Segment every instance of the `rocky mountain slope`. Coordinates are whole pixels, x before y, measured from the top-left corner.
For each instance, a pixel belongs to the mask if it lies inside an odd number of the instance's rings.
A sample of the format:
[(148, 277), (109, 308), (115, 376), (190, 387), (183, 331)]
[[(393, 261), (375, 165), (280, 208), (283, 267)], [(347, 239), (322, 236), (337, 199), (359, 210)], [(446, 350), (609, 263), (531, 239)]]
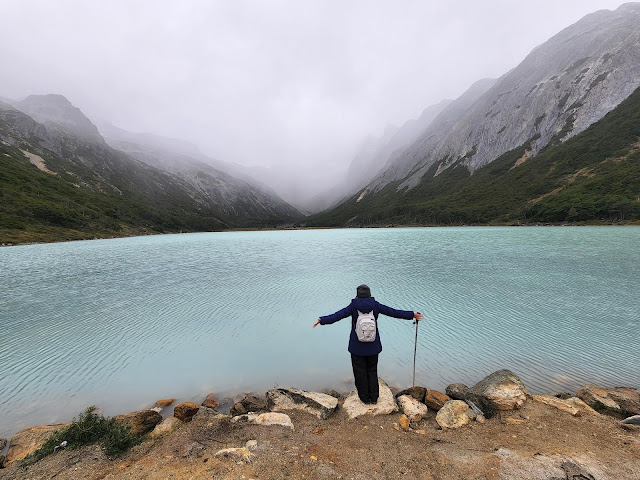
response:
[(603, 118), (579, 134), (562, 143), (550, 144), (536, 155), (531, 155), (532, 142), (528, 141), (491, 162), (476, 169), (472, 174), (461, 162), (438, 173), (439, 165), (433, 163), (416, 187), (397, 192), (397, 182), (391, 183), (374, 194), (352, 198), (335, 209), (308, 219), (308, 224), (316, 226), (362, 225), (398, 223), (407, 224), (449, 224), (603, 222), (631, 222), (640, 220), (640, 87), (633, 94)]
[(207, 172), (193, 171), (183, 177), (174, 172), (164, 171), (139, 161), (131, 156), (108, 145), (92, 122), (61, 95), (30, 96), (22, 102), (0, 103), (0, 178), (2, 201), (0, 205), (0, 222), (3, 234), (2, 241), (40, 241), (162, 231), (203, 231), (237, 227), (278, 225), (299, 216), (298, 212), (278, 198), (258, 190), (242, 181), (211, 169)]
[(527, 156), (535, 155), (548, 144), (565, 140), (579, 133), (601, 118), (632, 93), (640, 84), (640, 3), (627, 3), (612, 11), (604, 10), (588, 15), (575, 24), (565, 29), (531, 52), (522, 63), (496, 81), (471, 104), (452, 115), (456, 101), (434, 120), (417, 141), (397, 156), (388, 169), (367, 187), (365, 194), (378, 191), (394, 181), (398, 190), (415, 187), (435, 163), (438, 168), (429, 175), (437, 175), (445, 169), (460, 164), (472, 172), (503, 154), (525, 143), (531, 143)]
[[(480, 183), (472, 180), (483, 167), (506, 155), (519, 154), (520, 163), (533, 158), (547, 148), (558, 145), (577, 135), (616, 107), (640, 85), (640, 3), (628, 3), (613, 11), (604, 10), (588, 15), (532, 51), (521, 64), (497, 80), (482, 80), (445, 108), (409, 147), (390, 156), (386, 170), (365, 187), (335, 209), (312, 219), (310, 224), (331, 224), (385, 222), (390, 219), (380, 211), (390, 212), (398, 205), (422, 205), (415, 216), (394, 214), (393, 218), (419, 222), (421, 217), (433, 222), (456, 223), (473, 216), (458, 216), (456, 221), (436, 210), (425, 216), (426, 205), (444, 192), (448, 195), (465, 187), (479, 188)], [(473, 208), (489, 203), (492, 196), (504, 197), (499, 190), (509, 190), (511, 186), (495, 184), (496, 192), (475, 192), (477, 199)], [(498, 216), (481, 214), (473, 222), (498, 221)], [(439, 205), (440, 209), (449, 210), (456, 205)], [(517, 219), (515, 208), (508, 217)]]

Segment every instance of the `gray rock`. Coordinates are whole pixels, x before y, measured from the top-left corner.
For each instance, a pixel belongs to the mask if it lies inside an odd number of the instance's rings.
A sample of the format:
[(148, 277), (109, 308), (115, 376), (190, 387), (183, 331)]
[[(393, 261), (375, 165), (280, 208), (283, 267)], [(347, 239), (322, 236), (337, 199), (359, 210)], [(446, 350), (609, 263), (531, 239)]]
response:
[(294, 430), (294, 426), (289, 416), (283, 413), (267, 412), (268, 413), (256, 414), (252, 413), (236, 416), (231, 419), (231, 422), (235, 423), (244, 421), (255, 424), (268, 426), (272, 425), (283, 426)]
[(255, 455), (246, 447), (241, 447), (237, 448), (228, 448), (217, 451), (214, 455), (216, 457), (223, 457), (233, 459), (239, 461), (246, 462), (250, 462)]
[(465, 384), (459, 383), (451, 384), (447, 386), (445, 391), (446, 395), (455, 400), (464, 400), (465, 396), (469, 389)]
[(350, 419), (356, 418), (363, 415), (380, 415), (389, 414), (398, 411), (398, 407), (396, 403), (392, 392), (385, 382), (379, 377), (379, 398), (377, 403), (372, 405), (363, 403), (359, 398), (356, 389), (352, 390), (345, 400), (342, 407), (346, 412)]
[(0, 439), (0, 450), (2, 450), (6, 447), (7, 443), (7, 439), (1, 438)]
[(625, 419), (620, 422), (622, 424), (636, 425), (640, 426), (640, 415), (635, 415)]
[(424, 402), (425, 396), (428, 390), (424, 387), (414, 386), (399, 392), (395, 395), (396, 399), (404, 395), (408, 395), (420, 402)]
[(527, 399), (528, 394), (525, 386), (521, 380), (511, 371), (504, 369), (493, 373), (482, 380), (469, 390), (465, 396), (465, 400), (473, 402), (483, 413), (486, 418), (491, 418), (499, 410), (513, 410), (521, 408)]
[(151, 438), (156, 438), (170, 434), (183, 422), (176, 417), (172, 416), (166, 418), (156, 426), (150, 434)]
[(451, 400), (444, 405), (438, 412), (436, 416), (436, 421), (443, 430), (459, 428), (470, 423), (476, 418), (475, 414), (465, 402), (460, 400)]
[(266, 400), (253, 395), (248, 395), (238, 402), (234, 403), (230, 409), (230, 414), (233, 416), (245, 414), (251, 412), (257, 413), (262, 412), (268, 411), (267, 401)]
[(423, 403), (417, 400), (409, 395), (402, 395), (396, 398), (401, 411), (404, 413), (411, 422), (416, 422), (422, 420), (426, 415), (428, 411), (428, 407)]
[(640, 390), (626, 387), (618, 387), (606, 389), (591, 384), (587, 384), (577, 393), (577, 397), (597, 411), (625, 417), (635, 415), (640, 415)]
[(326, 419), (336, 410), (338, 403), (337, 398), (329, 395), (317, 392), (309, 392), (293, 388), (281, 387), (269, 390), (266, 395), (267, 403), (268, 408), (273, 411), (300, 410), (310, 413), (321, 419)]

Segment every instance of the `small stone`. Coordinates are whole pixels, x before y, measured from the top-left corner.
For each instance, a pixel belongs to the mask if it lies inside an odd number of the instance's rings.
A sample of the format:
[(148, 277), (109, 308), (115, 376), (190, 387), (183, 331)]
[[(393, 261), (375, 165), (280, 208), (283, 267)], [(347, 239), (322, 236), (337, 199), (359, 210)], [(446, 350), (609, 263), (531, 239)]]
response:
[(620, 422), (622, 424), (628, 424), (633, 425), (640, 426), (640, 415), (636, 415), (628, 417)]
[(163, 407), (154, 407), (149, 410), (159, 413), (163, 410)]
[(320, 427), (319, 427), (314, 430), (313, 429), (313, 433), (317, 435), (321, 435), (324, 434), (324, 429)]
[(245, 421), (251, 423), (262, 425), (277, 425), (286, 427), (294, 430), (293, 424), (289, 416), (283, 413), (268, 412), (266, 413), (258, 414), (250, 413), (232, 417), (231, 421), (234, 423)]
[(457, 428), (466, 425), (476, 418), (475, 414), (465, 402), (460, 400), (451, 400), (444, 405), (438, 412), (436, 416), (436, 421), (443, 430)]
[(0, 469), (4, 468), (5, 457), (4, 455), (0, 455)]
[(151, 438), (158, 438), (172, 433), (179, 426), (181, 422), (178, 418), (174, 417), (167, 417), (158, 424), (150, 434)]
[(447, 386), (445, 391), (447, 396), (448, 396), (452, 399), (457, 400), (464, 400), (467, 393), (469, 389), (465, 384), (459, 383), (451, 384)]
[(218, 408), (220, 404), (217, 400), (217, 395), (214, 393), (209, 393), (204, 400), (201, 405), (205, 407), (214, 409)]
[(447, 395), (435, 390), (427, 390), (424, 400), (424, 403), (430, 408), (436, 411), (438, 411), (444, 404), (452, 399)]
[(174, 403), (176, 399), (172, 398), (167, 398), (169, 399), (161, 399), (156, 401), (155, 404), (156, 406), (161, 407), (167, 407)]
[(250, 462), (255, 455), (251, 452), (245, 446), (240, 448), (228, 448), (220, 450), (213, 455), (219, 457), (230, 458), (236, 460), (247, 462)]
[(399, 407), (403, 413), (407, 416), (410, 421), (416, 422), (421, 420), (425, 417), (428, 412), (428, 407), (423, 403), (408, 395), (402, 395), (397, 398)]
[(162, 417), (159, 413), (152, 410), (143, 410), (116, 416), (115, 420), (129, 427), (131, 433), (135, 435), (142, 435), (150, 432), (162, 421)]
[(571, 397), (563, 401), (568, 404), (576, 408), (582, 412), (591, 415), (596, 416), (600, 416), (600, 414), (584, 402), (584, 401), (577, 397)]
[(410, 423), (409, 418), (405, 415), (404, 414), (399, 417), (398, 422), (403, 431), (405, 431), (405, 432), (409, 431)]
[(511, 425), (520, 425), (526, 422), (522, 419), (519, 419), (511, 417), (508, 417), (504, 419), (504, 423)]
[(310, 458), (313, 461), (317, 461), (318, 459), (315, 455), (311, 455)]
[(424, 435), (426, 435), (426, 430), (422, 429), (417, 429), (413, 431), (415, 432), (413, 433)]
[(197, 414), (200, 408), (198, 405), (192, 402), (184, 402), (174, 407), (174, 416), (179, 419), (183, 421), (187, 422), (191, 421), (193, 417)]
[(340, 399), (342, 396), (339, 392), (333, 389), (327, 389), (329, 390), (324, 390), (322, 393), (329, 395), (335, 398)]
[(1, 438), (0, 439), (0, 450), (2, 450), (6, 447), (7, 443), (7, 439)]
[(252, 451), (258, 448), (258, 444), (257, 440), (253, 439), (255, 440), (250, 440), (246, 442), (245, 446), (248, 450)]

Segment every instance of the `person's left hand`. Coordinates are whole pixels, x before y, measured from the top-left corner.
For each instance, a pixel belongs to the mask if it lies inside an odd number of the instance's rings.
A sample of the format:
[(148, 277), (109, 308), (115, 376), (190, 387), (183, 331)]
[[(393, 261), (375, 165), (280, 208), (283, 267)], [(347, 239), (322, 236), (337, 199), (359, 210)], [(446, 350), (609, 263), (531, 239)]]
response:
[(414, 314), (413, 318), (417, 320), (418, 321), (422, 320), (424, 318), (423, 314), (422, 314), (418, 312), (414, 312)]
[(314, 328), (318, 325), (319, 325), (321, 321), (319, 317), (318, 320), (313, 324), (313, 328)]

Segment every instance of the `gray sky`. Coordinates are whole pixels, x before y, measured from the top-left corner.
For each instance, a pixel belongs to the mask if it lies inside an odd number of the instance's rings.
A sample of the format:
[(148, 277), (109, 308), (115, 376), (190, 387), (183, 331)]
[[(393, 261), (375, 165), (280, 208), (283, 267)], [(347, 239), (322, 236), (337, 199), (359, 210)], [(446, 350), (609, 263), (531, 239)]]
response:
[(0, 57), (2, 61), (0, 95), (19, 99), (31, 93), (61, 93), (90, 116), (100, 116), (127, 130), (152, 132), (195, 142), (205, 153), (234, 163), (268, 165), (288, 173), (301, 171), (301, 185), (320, 186), (330, 176), (345, 169), (365, 135), (381, 135), (385, 126), (417, 117), (424, 108), (445, 98), (455, 98), (479, 78), (500, 76), (520, 62), (536, 46), (592, 11), (618, 8), (621, 0), (489, 0), (428, 1), (398, 0), (179, 1), (143, 0), (0, 0)]

